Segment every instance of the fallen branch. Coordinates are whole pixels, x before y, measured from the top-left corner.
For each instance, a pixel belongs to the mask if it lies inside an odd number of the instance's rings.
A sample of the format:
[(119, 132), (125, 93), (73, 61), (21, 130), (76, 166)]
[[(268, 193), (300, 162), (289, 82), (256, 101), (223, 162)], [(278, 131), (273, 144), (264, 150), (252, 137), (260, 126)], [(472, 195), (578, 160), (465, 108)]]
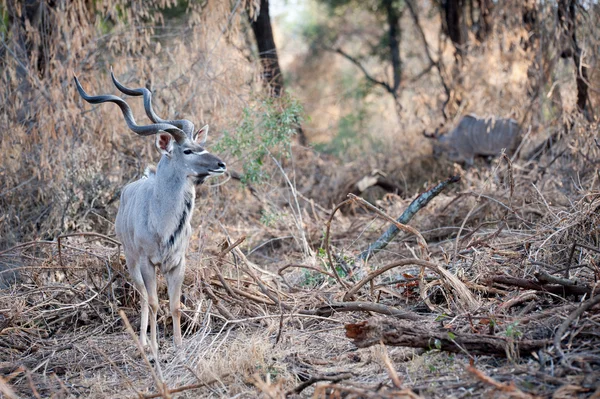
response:
[(540, 291), (564, 296), (571, 295), (578, 295), (591, 294), (592, 290), (590, 287), (584, 286), (574, 286), (568, 285), (568, 286), (556, 284), (541, 284), (540, 282), (523, 278), (518, 278), (510, 276), (499, 275), (490, 277), (487, 281), (487, 285), (496, 284), (500, 284), (519, 287), (524, 289)]
[[(433, 188), (419, 195), (408, 207), (396, 221), (401, 224), (406, 225), (420, 209), (424, 208), (430, 201), (444, 190), (447, 186), (460, 180), (460, 176), (457, 175), (449, 178), (433, 187)], [(367, 261), (371, 257), (386, 247), (398, 234), (400, 230), (394, 223), (373, 243), (368, 246), (368, 248), (359, 254), (357, 258), (363, 261)]]
[[(179, 393), (187, 391), (201, 388), (209, 386), (221, 381), (220, 379), (215, 379), (205, 383), (200, 383), (189, 385), (183, 386), (176, 388), (168, 390), (168, 394)], [(146, 394), (141, 397), (144, 399), (149, 399), (165, 397), (160, 393), (155, 394)], [(230, 374), (226, 374), (220, 378), (230, 376)], [(140, 396), (136, 396), (131, 399), (137, 398), (139, 399)]]
[(224, 307), (221, 303), (208, 283), (202, 280), (203, 287), (205, 292), (209, 299), (213, 301), (213, 303), (219, 312), (225, 319), (229, 320), (236, 319), (226, 307)]
[(597, 304), (600, 303), (600, 295), (597, 295), (584, 302), (574, 311), (566, 318), (558, 329), (554, 337), (553, 341), (555, 349), (558, 355), (562, 358), (564, 358), (564, 354), (561, 347), (561, 343), (563, 336), (569, 328), (572, 322), (583, 314), (583, 313)]
[(355, 201), (378, 214), (381, 217), (385, 219), (398, 229), (403, 231), (407, 233), (415, 235), (418, 243), (423, 253), (425, 260), (429, 260), (429, 252), (427, 243), (419, 231), (412, 227), (401, 223), (395, 220), (384, 212), (367, 201), (351, 193), (347, 195), (351, 200)]
[[(250, 293), (240, 289), (230, 286), (230, 289), (236, 294), (241, 297), (244, 297), (254, 302), (271, 306), (277, 304), (276, 302), (272, 302), (268, 297), (264, 296), (264, 298), (257, 296), (260, 293)], [(220, 288), (225, 288), (221, 283), (213, 280), (209, 283)]]
[(465, 310), (473, 309), (478, 306), (477, 300), (473, 296), (464, 283), (455, 276), (445, 269), (439, 266), (434, 263), (419, 259), (404, 259), (399, 261), (392, 263), (371, 272), (363, 279), (349, 290), (344, 296), (344, 300), (348, 301), (367, 283), (371, 281), (376, 277), (393, 268), (402, 266), (415, 265), (430, 269), (439, 275), (442, 281), (454, 290), (457, 300)]
[(417, 314), (406, 310), (402, 310), (392, 307), (376, 303), (354, 301), (356, 302), (335, 302), (325, 305), (313, 310), (305, 310), (299, 311), (299, 313), (309, 315), (315, 315), (323, 317), (328, 317), (332, 315), (336, 312), (347, 312), (362, 311), (378, 313), (414, 321), (420, 321), (424, 319)]
[(299, 394), (305, 389), (314, 384), (321, 381), (327, 381), (336, 383), (353, 377), (353, 374), (346, 372), (340, 373), (334, 372), (320, 375), (312, 376), (307, 380), (303, 382), (296, 387), (292, 390), (288, 391), (287, 395), (295, 394)]
[(512, 307), (522, 303), (531, 301), (537, 298), (537, 291), (527, 291), (521, 294), (514, 298), (507, 300), (500, 305), (499, 308), (500, 311), (506, 312)]
[(232, 298), (236, 299), (240, 299), (233, 291), (220, 272), (223, 268), (224, 259), (227, 254), (233, 250), (238, 246), (245, 240), (246, 236), (242, 236), (234, 243), (230, 245), (227, 241), (224, 242), (221, 253), (218, 255), (214, 272), (223, 287)]
[(393, 398), (400, 399), (421, 399), (422, 397), (416, 394), (409, 389), (404, 389), (400, 390), (394, 389), (387, 389), (379, 387), (369, 387), (365, 388), (356, 386), (348, 386), (332, 383), (330, 384), (318, 384), (315, 389), (313, 395), (314, 398), (347, 398), (382, 399), (389, 399)]
[(389, 356), (387, 349), (385, 345), (381, 344), (381, 351), (380, 355), (383, 363), (386, 367), (390, 378), (395, 387), (399, 389), (403, 389), (402, 388), (403, 377), (402, 380), (398, 375), (396, 370)]
[(392, 346), (401, 346), (417, 348), (434, 349), (456, 353), (466, 353), (470, 355), (492, 355), (508, 357), (510, 353), (529, 353), (550, 344), (551, 340), (516, 340), (498, 336), (478, 334), (454, 333), (448, 330), (441, 329), (433, 324), (413, 323), (402, 320), (398, 320), (383, 318), (375, 318), (359, 323), (346, 325), (346, 336), (354, 340), (354, 344), (361, 349), (382, 343)]
[(577, 282), (566, 278), (562, 278), (554, 276), (549, 273), (545, 271), (540, 269), (533, 274), (539, 282), (543, 284), (555, 284), (565, 286), (576, 286)]
[(473, 374), (477, 378), (484, 383), (492, 386), (501, 392), (508, 393), (510, 398), (529, 399), (533, 399), (534, 396), (523, 392), (516, 387), (513, 380), (511, 383), (506, 384), (499, 382), (492, 378), (488, 376), (481, 371), (472, 366), (468, 366), (467, 371)]
[(251, 267), (250, 263), (240, 249), (235, 247), (234, 251), (242, 261), (245, 266), (245, 271), (254, 281), (258, 286), (261, 292), (267, 297), (275, 304), (284, 309), (289, 310), (291, 309), (289, 305), (285, 304), (280, 301), (279, 296), (279, 292), (275, 292), (278, 294), (276, 297), (272, 291), (271, 293), (263, 281), (254, 272)]

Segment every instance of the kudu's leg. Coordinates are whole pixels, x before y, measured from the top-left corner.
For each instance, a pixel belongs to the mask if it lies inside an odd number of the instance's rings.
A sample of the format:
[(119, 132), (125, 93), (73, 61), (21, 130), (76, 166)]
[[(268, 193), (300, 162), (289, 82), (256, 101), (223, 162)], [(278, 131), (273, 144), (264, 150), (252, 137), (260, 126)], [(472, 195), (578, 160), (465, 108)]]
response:
[(157, 314), (159, 306), (157, 290), (157, 283), (155, 266), (151, 264), (148, 260), (140, 262), (140, 269), (147, 294), (150, 311), (150, 330), (151, 348), (154, 356), (158, 357), (157, 329)]
[(139, 264), (134, 263), (131, 259), (127, 258), (127, 264), (129, 267), (129, 271), (135, 287), (140, 295), (141, 314), (140, 333), (140, 341), (141, 345), (145, 347), (147, 344), (147, 332), (149, 311), (148, 304), (148, 295), (139, 265)]
[(180, 303), (183, 280), (184, 280), (185, 264), (185, 260), (182, 260), (179, 265), (168, 271), (165, 275), (167, 281), (171, 315), (173, 320), (173, 337), (175, 346), (181, 346), (182, 342), (181, 324), (181, 314)]

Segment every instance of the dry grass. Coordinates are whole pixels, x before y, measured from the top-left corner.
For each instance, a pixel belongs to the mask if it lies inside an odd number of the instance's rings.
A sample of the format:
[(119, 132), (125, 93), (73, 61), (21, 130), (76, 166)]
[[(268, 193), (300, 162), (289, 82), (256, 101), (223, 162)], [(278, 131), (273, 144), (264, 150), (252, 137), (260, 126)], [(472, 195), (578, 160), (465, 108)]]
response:
[[(293, 146), (293, 157), (282, 160), (283, 175), (275, 163), (266, 164), (272, 179), (250, 189), (233, 180), (200, 188), (184, 287), (183, 350), (172, 349), (165, 283), (159, 280), (160, 365), (167, 388), (182, 390), (172, 397), (390, 397), (543, 396), (564, 393), (588, 397), (597, 392), (600, 366), (597, 305), (573, 320), (569, 318), (582, 302), (597, 294), (599, 247), (598, 124), (573, 111), (569, 88), (575, 78), (559, 65), (543, 73), (562, 90), (550, 90), (551, 83), (534, 97), (528, 96), (528, 80), (536, 71), (531, 62), (541, 55), (556, 64), (551, 48), (540, 54), (521, 50), (518, 23), (510, 18), (496, 30), (496, 40), (473, 48), (461, 71), (453, 69), (451, 48), (442, 52), (456, 91), (464, 100), (454, 113), (475, 112), (517, 117), (527, 134), (519, 157), (501, 157), (467, 170), (430, 157), (430, 144), (419, 134), (440, 124), (440, 85), (432, 72), (405, 90), (405, 117), (399, 123), (386, 99), (370, 98), (372, 131), (382, 133), (371, 154), (359, 145), (340, 158)], [(115, 106), (92, 107), (81, 102), (71, 82), (74, 71), (90, 93), (114, 93), (107, 72), (112, 64), (119, 79), (129, 85), (153, 84), (157, 112), (210, 124), (213, 144), (223, 130), (233, 131), (242, 117), (242, 110), (264, 99), (255, 64), (246, 54), (247, 27), (239, 10), (249, 5), (241, 1), (233, 14), (226, 2), (192, 3), (187, 13), (175, 21), (156, 11), (159, 1), (125, 17), (112, 15), (118, 0), (91, 11), (81, 1), (66, 9), (49, 9), (50, 40), (42, 53), (44, 60), (20, 58), (15, 37), (4, 37), (0, 78), (0, 119), (5, 126), (0, 143), (0, 274), (0, 397), (136, 397), (159, 392), (144, 359), (127, 333), (118, 312), (123, 309), (135, 329), (139, 323), (137, 294), (129, 282), (118, 245), (111, 238), (120, 189), (156, 158), (151, 141), (126, 133)], [(409, 311), (436, 328), (441, 325), (454, 334), (471, 333), (551, 342), (560, 325), (568, 323), (560, 348), (550, 342), (536, 353), (518, 353), (510, 346), (507, 358), (444, 353), (434, 348), (357, 348), (345, 335), (343, 325), (362, 321), (376, 313), (353, 310), (328, 313), (364, 275), (403, 259), (428, 259), (435, 267), (424, 269), (416, 264), (392, 268), (357, 289), (353, 301)], [(404, 189), (398, 196), (372, 186), (362, 196), (396, 218), (421, 190), (455, 172), (463, 179), (437, 197), (409, 223), (427, 243), (419, 245), (414, 234), (403, 233), (361, 269), (352, 269), (352, 259), (380, 234), (388, 224), (355, 201), (332, 219), (330, 247), (345, 287), (336, 282), (326, 256), (325, 227), (334, 206), (344, 200), (353, 183), (377, 168)], [(338, 62), (325, 56), (320, 60), (300, 58), (288, 70), (299, 74), (296, 91), (314, 117), (307, 130), (317, 140), (327, 141), (340, 118), (354, 111), (353, 104), (341, 101)], [(498, 282), (495, 277), (512, 277), (540, 283), (545, 274), (568, 280), (586, 293), (554, 292)], [(223, 244), (244, 238), (238, 248), (222, 256)], [(427, 29), (426, 36), (437, 53), (437, 31)], [(221, 154), (235, 170), (246, 161)], [(597, 10), (586, 16), (584, 29), (596, 22)], [(420, 72), (423, 63), (411, 60), (408, 72)], [(460, 302), (466, 298), (478, 305), (467, 312)], [(141, 101), (130, 100), (136, 115), (142, 116)], [(546, 137), (553, 137), (552, 145), (535, 153)], [(581, 42), (598, 43), (595, 30)], [(34, 43), (41, 44), (35, 30), (26, 33)], [(513, 2), (506, 3), (506, 15), (514, 15)], [(596, 90), (589, 94), (593, 105), (599, 104)], [(592, 86), (599, 80), (590, 68)], [(314, 253), (304, 249), (302, 235)], [(429, 26), (439, 25), (435, 15)]]

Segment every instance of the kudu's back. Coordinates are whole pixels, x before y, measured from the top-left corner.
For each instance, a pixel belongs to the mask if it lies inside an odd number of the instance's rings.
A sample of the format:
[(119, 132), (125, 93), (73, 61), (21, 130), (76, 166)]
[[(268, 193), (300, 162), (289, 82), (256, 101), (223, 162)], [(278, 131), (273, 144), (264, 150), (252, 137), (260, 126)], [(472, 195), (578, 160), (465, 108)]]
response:
[(520, 128), (516, 121), (512, 119), (490, 117), (490, 118), (480, 118), (474, 115), (465, 115), (455, 128), (437, 138), (437, 143), (434, 144), (434, 154), (437, 155), (445, 154), (450, 160), (457, 162), (464, 162), (472, 166), (475, 156), (495, 156), (500, 154), (503, 148), (509, 153), (515, 150), (520, 138)]

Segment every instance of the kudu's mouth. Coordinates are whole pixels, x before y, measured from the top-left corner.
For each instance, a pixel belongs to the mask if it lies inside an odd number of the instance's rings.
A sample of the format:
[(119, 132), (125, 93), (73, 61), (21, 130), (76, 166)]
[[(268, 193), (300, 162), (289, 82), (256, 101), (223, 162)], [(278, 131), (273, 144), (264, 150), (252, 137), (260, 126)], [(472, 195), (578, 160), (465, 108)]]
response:
[(208, 172), (209, 176), (218, 176), (224, 174), (227, 170), (225, 163), (221, 162), (219, 164), (219, 168), (213, 169), (209, 169)]
[(221, 168), (215, 169), (208, 169), (206, 173), (207, 174), (201, 174), (196, 176), (195, 179), (195, 185), (199, 185), (203, 183), (209, 178), (223, 175), (227, 170), (225, 166)]
[(209, 176), (216, 176), (224, 174), (226, 172), (226, 168), (220, 168), (222, 169), (211, 170), (207, 171), (209, 172)]

